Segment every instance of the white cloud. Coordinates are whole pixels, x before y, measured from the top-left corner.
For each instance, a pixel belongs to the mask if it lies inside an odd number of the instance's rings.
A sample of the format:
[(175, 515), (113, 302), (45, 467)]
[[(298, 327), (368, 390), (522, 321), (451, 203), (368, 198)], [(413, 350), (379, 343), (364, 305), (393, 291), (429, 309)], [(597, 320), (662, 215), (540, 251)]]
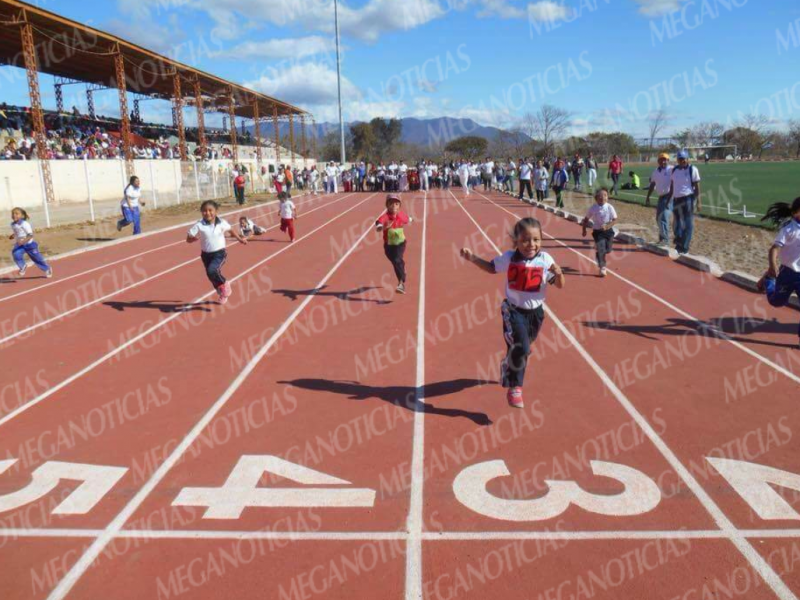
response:
[[(264, 74), (256, 80), (245, 82), (244, 86), (291, 103), (307, 106), (318, 106), (337, 102), (337, 85), (336, 72), (327, 65), (322, 63), (292, 64), (285, 69)], [(343, 101), (351, 101), (360, 100), (362, 95), (356, 86), (345, 77), (342, 77), (342, 93)]]
[(477, 14), (478, 18), (503, 18), (507, 19), (514, 18), (516, 19), (525, 17), (525, 11), (519, 7), (512, 4), (507, 0), (479, 0), (481, 7)]
[[(352, 8), (339, 3), (339, 15), (340, 29), (343, 35), (347, 35), (368, 42), (375, 42), (386, 32), (409, 30), (416, 28), (445, 15), (446, 11), (437, 0), (370, 0), (364, 7)], [(332, 30), (333, 22), (331, 17), (328, 30)]]
[(247, 41), (243, 43), (213, 54), (212, 57), (221, 57), (245, 59), (257, 58), (266, 60), (275, 59), (298, 59), (334, 51), (335, 47), (333, 39), (319, 36), (307, 36), (300, 38), (274, 39), (257, 42), (253, 41)]
[(571, 9), (562, 4), (549, 0), (544, 0), (539, 2), (528, 4), (528, 18), (533, 21), (554, 22), (560, 20), (567, 20), (572, 14)]
[(678, 10), (686, 0), (633, 0), (640, 6), (639, 11), (640, 13), (649, 17), (657, 17)]

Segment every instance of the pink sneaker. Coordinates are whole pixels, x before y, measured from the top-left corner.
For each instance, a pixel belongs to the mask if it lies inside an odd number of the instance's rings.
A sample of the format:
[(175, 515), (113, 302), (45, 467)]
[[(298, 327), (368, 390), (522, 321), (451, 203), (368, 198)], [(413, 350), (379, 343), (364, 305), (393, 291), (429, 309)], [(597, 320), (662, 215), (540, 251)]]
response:
[(523, 402), (522, 389), (521, 387), (515, 387), (513, 388), (509, 388), (507, 395), (507, 399), (509, 406), (517, 408), (523, 408), (524, 406)]
[(226, 282), (224, 285), (224, 293), (226, 298), (230, 297), (232, 293), (232, 288), (230, 282)]

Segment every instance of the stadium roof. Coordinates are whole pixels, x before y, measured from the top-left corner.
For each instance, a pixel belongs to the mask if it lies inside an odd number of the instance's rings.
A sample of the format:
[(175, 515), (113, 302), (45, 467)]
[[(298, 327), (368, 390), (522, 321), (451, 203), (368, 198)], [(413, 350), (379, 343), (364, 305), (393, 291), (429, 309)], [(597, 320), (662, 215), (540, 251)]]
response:
[(173, 94), (173, 73), (180, 73), (182, 81), (182, 95), (187, 104), (193, 103), (194, 91), (191, 85), (197, 79), (201, 87), (205, 107), (227, 112), (231, 89), (236, 102), (235, 113), (237, 117), (253, 119), (253, 103), (257, 101), (260, 115), (264, 119), (273, 116), (273, 107), (277, 107), (279, 116), (309, 114), (300, 108), (183, 64), (115, 36), (18, 0), (0, 0), (0, 63), (25, 69), (20, 26), (25, 19), (33, 26), (39, 72), (87, 83), (116, 88), (116, 73), (114, 59), (118, 47), (123, 56), (128, 91), (169, 100)]

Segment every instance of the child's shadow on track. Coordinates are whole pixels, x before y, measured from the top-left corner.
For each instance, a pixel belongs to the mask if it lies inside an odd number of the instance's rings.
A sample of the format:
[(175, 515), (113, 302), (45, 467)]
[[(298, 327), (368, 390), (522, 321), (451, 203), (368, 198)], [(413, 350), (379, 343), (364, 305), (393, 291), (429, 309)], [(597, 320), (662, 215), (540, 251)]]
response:
[(321, 296), (334, 297), (344, 301), (357, 302), (369, 302), (381, 305), (391, 304), (391, 300), (358, 297), (357, 295), (373, 290), (378, 289), (374, 286), (363, 286), (347, 291), (342, 292), (324, 291), (329, 286), (323, 285), (322, 287), (303, 290), (273, 289), (273, 293), (280, 294), (293, 301), (297, 300), (302, 296), (308, 296), (312, 295)]
[(430, 398), (451, 395), (470, 388), (495, 383), (471, 379), (458, 379), (428, 384), (423, 387), (424, 403), (417, 400), (417, 388), (409, 386), (390, 386), (382, 387), (372, 386), (353, 381), (344, 381), (308, 378), (289, 381), (278, 381), (277, 383), (314, 391), (327, 392), (344, 395), (353, 400), (363, 400), (377, 398), (413, 412), (422, 412), (426, 414), (452, 418), (463, 417), (482, 427), (493, 424), (487, 414), (458, 409), (438, 408), (427, 402)]
[(110, 301), (103, 304), (121, 312), (127, 309), (154, 309), (164, 313), (192, 312), (193, 311), (210, 312), (206, 305), (214, 305), (218, 303), (211, 301), (207, 301), (196, 303), (185, 303), (181, 301), (136, 301), (130, 302)]
[(778, 334), (791, 334), (796, 337), (798, 332), (797, 324), (780, 322), (775, 319), (768, 320), (755, 318), (737, 317), (724, 317), (717, 319), (712, 319), (706, 322), (677, 318), (667, 319), (667, 323), (660, 325), (623, 325), (618, 323), (602, 321), (585, 321), (581, 324), (590, 328), (623, 332), (632, 334), (649, 340), (658, 341), (660, 336), (673, 336), (696, 335), (717, 338), (722, 334), (731, 339), (741, 343), (762, 345), (783, 348), (797, 348), (797, 343), (783, 343), (754, 339), (748, 336), (755, 333)]

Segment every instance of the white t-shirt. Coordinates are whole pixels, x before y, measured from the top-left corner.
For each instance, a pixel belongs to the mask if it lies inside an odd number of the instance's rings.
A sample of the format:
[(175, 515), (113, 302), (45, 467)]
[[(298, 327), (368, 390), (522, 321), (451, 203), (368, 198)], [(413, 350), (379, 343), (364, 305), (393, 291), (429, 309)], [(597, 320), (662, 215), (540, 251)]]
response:
[(673, 166), (669, 165), (663, 168), (659, 167), (653, 171), (650, 177), (650, 181), (655, 183), (655, 192), (659, 197), (667, 195), (669, 192), (672, 179)]
[(121, 202), (121, 206), (125, 207), (129, 205), (132, 209), (139, 207), (139, 200), (141, 196), (141, 189), (129, 184), (124, 191), (124, 196)]
[(18, 222), (12, 222), (11, 227), (17, 243), (18, 244), (28, 236), (33, 236), (33, 230), (30, 224), (27, 220), (22, 219)]
[(603, 205), (593, 204), (588, 210), (586, 214), (587, 218), (592, 221), (592, 226), (594, 230), (601, 230), (603, 226), (612, 221), (617, 219), (617, 214), (614, 208), (610, 203), (607, 202)]
[(533, 172), (535, 181), (535, 188), (538, 190), (543, 191), (547, 190), (549, 175), (548, 170), (543, 167), (540, 168), (536, 167)]
[(401, 163), (401, 164), (399, 167), (399, 171), (402, 173), (407, 173), (408, 167), (405, 163)]
[(248, 234), (253, 232), (255, 227), (254, 222), (250, 219), (246, 217), (244, 225), (242, 223), (240, 219), (239, 226), (239, 230), (242, 235)]
[(543, 305), (546, 294), (548, 271), (555, 261), (548, 253), (541, 251), (531, 259), (527, 259), (515, 250), (510, 250), (491, 260), (497, 274), (506, 274), (506, 297), (511, 304), (517, 307), (525, 309), (534, 309)]
[(780, 229), (774, 243), (781, 248), (780, 255), (781, 264), (799, 273), (800, 273), (800, 223), (793, 218), (789, 223)]
[(691, 183), (700, 181), (700, 175), (698, 170), (693, 164), (684, 169), (675, 166), (672, 171), (673, 193), (673, 198), (681, 198), (695, 194)]
[(226, 247), (225, 234), (231, 230), (231, 225), (224, 219), (217, 217), (215, 223), (208, 223), (204, 220), (201, 220), (191, 227), (188, 233), (193, 237), (200, 237), (201, 251), (208, 253), (218, 251)]
[(531, 165), (527, 163), (521, 163), (519, 170), (519, 176), (520, 180), (531, 180)]
[(492, 161), (486, 161), (488, 162), (482, 164), (481, 168), (483, 176), (487, 176), (491, 175), (494, 167), (494, 162)]
[(295, 204), (290, 200), (288, 199), (280, 204), (280, 217), (283, 219), (292, 219), (294, 215), (293, 212), (295, 208)]

